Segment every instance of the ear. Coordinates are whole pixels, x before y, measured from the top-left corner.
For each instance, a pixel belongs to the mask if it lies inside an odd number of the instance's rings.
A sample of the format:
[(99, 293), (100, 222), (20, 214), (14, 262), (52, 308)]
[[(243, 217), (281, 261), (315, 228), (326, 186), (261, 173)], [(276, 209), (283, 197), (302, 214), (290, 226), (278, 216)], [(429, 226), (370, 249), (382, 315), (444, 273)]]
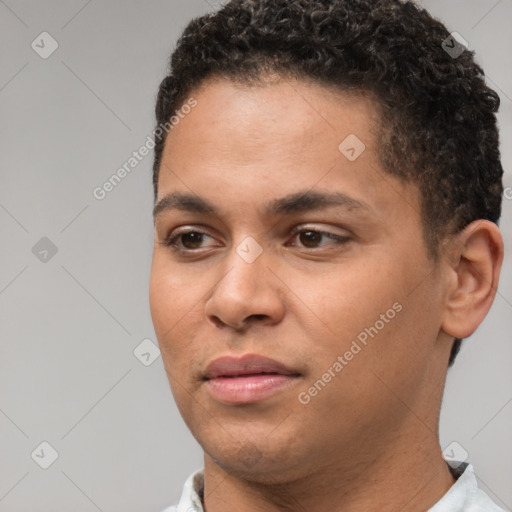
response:
[(468, 225), (464, 230), (457, 234), (449, 244), (450, 252), (445, 309), (441, 326), (444, 332), (456, 338), (466, 338), (474, 332), (486, 316), (493, 302), (497, 289), (504, 251), (502, 236), (496, 224), (486, 220), (477, 220)]

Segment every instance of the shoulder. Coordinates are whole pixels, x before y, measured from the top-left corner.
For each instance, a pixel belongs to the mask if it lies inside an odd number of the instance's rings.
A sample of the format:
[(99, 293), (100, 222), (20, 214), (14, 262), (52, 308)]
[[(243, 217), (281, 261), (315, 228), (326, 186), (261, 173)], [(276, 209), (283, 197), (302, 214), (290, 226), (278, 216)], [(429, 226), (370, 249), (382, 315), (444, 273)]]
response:
[(178, 504), (171, 505), (159, 512), (203, 512), (202, 502), (202, 498), (204, 486), (204, 471), (202, 467), (189, 475), (184, 484), (182, 493)]
[(505, 512), (505, 510), (500, 507), (480, 488), (474, 488), (468, 492), (467, 503), (467, 508), (464, 509), (465, 512)]
[(428, 512), (506, 512), (496, 504), (479, 486), (472, 465), (465, 463), (462, 467), (457, 479), (454, 484), (440, 501), (433, 506)]
[(463, 482), (466, 489), (466, 498), (463, 510), (465, 512), (506, 512), (502, 508), (497, 505), (489, 496), (486, 492), (480, 488), (472, 465), (468, 464), (460, 479)]

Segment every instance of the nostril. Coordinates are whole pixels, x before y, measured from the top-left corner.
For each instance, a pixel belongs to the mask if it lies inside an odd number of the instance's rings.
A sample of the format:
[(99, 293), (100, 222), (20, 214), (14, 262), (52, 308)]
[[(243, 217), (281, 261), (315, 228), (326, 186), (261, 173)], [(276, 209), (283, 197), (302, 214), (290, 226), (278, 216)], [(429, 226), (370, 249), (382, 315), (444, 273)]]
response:
[(224, 323), (216, 316), (212, 316), (211, 319), (211, 320), (215, 326), (215, 327), (219, 328), (223, 327)]
[(262, 320), (266, 318), (267, 316), (268, 315), (260, 314), (254, 314), (247, 317), (246, 321), (254, 318), (254, 319), (258, 320)]

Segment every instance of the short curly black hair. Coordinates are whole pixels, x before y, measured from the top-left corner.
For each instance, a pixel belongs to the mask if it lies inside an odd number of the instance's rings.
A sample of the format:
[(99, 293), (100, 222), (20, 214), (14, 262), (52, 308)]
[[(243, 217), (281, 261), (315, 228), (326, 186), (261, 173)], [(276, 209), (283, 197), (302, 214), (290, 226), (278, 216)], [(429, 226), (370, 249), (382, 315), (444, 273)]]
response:
[[(188, 97), (207, 77), (224, 77), (243, 84), (258, 83), (271, 74), (311, 81), (347, 92), (365, 92), (373, 96), (381, 118), (378, 156), (385, 172), (416, 184), (420, 190), (425, 242), (431, 257), (437, 261), (439, 243), (446, 235), (458, 232), (474, 220), (487, 219), (497, 224), (501, 213), (502, 176), (496, 115), (500, 102), (498, 94), (486, 85), (482, 68), (474, 61), (474, 52), (466, 49), (459, 55), (446, 51), (457, 44), (446, 27), (414, 2), (398, 0), (231, 0), (218, 11), (193, 19), (184, 30), (172, 54), (169, 73), (160, 84), (155, 111), (157, 126), (165, 125)], [(165, 138), (156, 139), (153, 170), (154, 196), (157, 200), (158, 178)], [(460, 348), (461, 340), (455, 339), (449, 361), (451, 367)]]

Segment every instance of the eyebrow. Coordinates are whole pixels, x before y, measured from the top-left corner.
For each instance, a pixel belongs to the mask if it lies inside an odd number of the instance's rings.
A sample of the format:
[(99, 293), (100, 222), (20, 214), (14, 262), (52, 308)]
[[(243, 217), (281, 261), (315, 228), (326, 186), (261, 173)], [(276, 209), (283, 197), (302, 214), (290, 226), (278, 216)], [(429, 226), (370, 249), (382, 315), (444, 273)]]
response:
[[(372, 208), (366, 203), (346, 195), (340, 192), (320, 192), (308, 190), (301, 191), (267, 202), (265, 206), (265, 212), (274, 216), (305, 212), (324, 209), (332, 207), (342, 207), (348, 209), (362, 209), (372, 212)], [(206, 200), (194, 194), (184, 193), (170, 193), (162, 198), (155, 206), (153, 210), (153, 217), (155, 218), (165, 211), (175, 209), (195, 213), (215, 215), (219, 215), (219, 209)]]

